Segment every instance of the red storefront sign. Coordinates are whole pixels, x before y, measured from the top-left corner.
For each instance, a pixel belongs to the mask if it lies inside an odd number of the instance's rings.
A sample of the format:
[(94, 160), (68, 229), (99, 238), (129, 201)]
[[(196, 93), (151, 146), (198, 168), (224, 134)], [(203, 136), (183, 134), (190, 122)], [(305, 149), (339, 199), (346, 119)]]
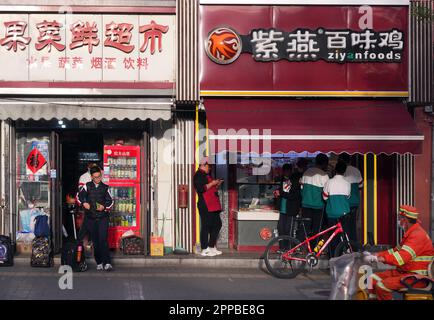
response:
[(236, 95), (277, 95), (331, 96), (359, 95), (364, 96), (406, 96), (408, 84), (407, 74), (408, 46), (407, 32), (408, 20), (408, 6), (372, 6), (373, 24), (372, 29), (361, 29), (358, 21), (364, 17), (357, 6), (214, 6), (201, 6), (201, 30), (202, 54), (201, 92), (203, 96)]

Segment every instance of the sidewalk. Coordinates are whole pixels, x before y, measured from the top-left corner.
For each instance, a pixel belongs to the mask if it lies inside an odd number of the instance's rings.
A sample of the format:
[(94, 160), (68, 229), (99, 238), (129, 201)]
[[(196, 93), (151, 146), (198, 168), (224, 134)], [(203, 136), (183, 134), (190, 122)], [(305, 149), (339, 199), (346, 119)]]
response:
[[(235, 250), (225, 249), (220, 249), (224, 254), (213, 257), (203, 257), (193, 253), (185, 255), (168, 254), (162, 257), (141, 256), (130, 256), (117, 252), (112, 254), (112, 262), (114, 266), (137, 267), (174, 267), (179, 266), (184, 267), (207, 268), (211, 268), (266, 269), (264, 261), (261, 257), (263, 252), (239, 252)], [(28, 265), (30, 262), (30, 255), (17, 255), (14, 259), (15, 264), (20, 265)], [(328, 259), (321, 259), (318, 264), (314, 269), (328, 270)], [(380, 263), (378, 263), (378, 270), (385, 270), (391, 268)], [(60, 265), (60, 253), (54, 257), (55, 265)], [(88, 256), (87, 260), (90, 264), (94, 264), (94, 258)]]

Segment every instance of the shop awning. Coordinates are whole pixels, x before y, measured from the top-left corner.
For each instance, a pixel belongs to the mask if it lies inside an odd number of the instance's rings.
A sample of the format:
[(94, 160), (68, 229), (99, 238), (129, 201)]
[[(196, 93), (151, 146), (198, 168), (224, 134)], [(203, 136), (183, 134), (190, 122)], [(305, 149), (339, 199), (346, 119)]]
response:
[(418, 131), (413, 120), (403, 104), (396, 101), (367, 100), (230, 100), (206, 99), (204, 103), (210, 131), (209, 135), (212, 151), (220, 152), (224, 150), (239, 151), (244, 152), (249, 148), (252, 153), (287, 153), (292, 151), (297, 152), (326, 152), (371, 153), (402, 154), (407, 153), (418, 154), (422, 152), (422, 144), (424, 137)]
[(159, 119), (168, 120), (171, 118), (171, 113), (172, 101), (167, 98), (89, 98), (44, 98), (26, 98), (21, 99), (5, 98), (0, 98), (0, 120), (5, 120), (7, 119), (16, 120), (20, 119), (25, 120), (44, 120), (59, 119), (72, 120), (76, 119), (81, 120), (122, 120), (126, 119), (131, 120), (144, 120), (148, 119), (155, 120)]

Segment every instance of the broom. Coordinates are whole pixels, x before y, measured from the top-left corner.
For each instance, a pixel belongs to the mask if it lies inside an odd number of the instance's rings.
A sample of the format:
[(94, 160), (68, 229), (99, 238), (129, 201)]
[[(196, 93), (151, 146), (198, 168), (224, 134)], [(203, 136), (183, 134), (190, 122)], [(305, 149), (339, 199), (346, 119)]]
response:
[(190, 253), (184, 248), (180, 246), (179, 241), (180, 230), (179, 219), (179, 208), (177, 209), (176, 228), (176, 235), (175, 233), (176, 240), (176, 244), (175, 248), (173, 252), (174, 254), (187, 255)]

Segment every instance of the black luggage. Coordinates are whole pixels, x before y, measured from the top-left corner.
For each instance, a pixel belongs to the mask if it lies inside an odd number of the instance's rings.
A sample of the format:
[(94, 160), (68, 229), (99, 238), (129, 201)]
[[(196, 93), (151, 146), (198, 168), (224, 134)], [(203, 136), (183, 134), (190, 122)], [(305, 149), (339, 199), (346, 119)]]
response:
[(85, 255), (84, 246), (81, 239), (77, 239), (77, 236), (75, 222), (75, 215), (71, 213), (71, 217), (73, 222), (73, 227), (74, 239), (68, 239), (65, 243), (62, 249), (61, 261), (61, 265), (69, 265), (74, 272), (82, 272), (86, 271), (88, 267), (86, 262)]
[(14, 262), (13, 260), (14, 256), (14, 252), (12, 242), (10, 237), (2, 235), (0, 235), (0, 267), (3, 266), (13, 266)]
[(54, 261), (53, 252), (51, 246), (51, 242), (49, 238), (45, 237), (37, 237), (33, 240), (32, 244), (31, 267), (50, 267), (54, 266)]

